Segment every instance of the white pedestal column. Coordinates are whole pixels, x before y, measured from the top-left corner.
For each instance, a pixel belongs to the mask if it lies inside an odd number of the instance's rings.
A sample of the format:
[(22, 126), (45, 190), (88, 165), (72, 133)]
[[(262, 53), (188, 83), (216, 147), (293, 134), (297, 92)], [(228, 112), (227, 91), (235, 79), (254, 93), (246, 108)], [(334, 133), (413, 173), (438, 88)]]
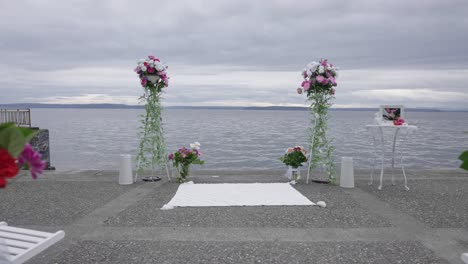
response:
[(354, 175), (353, 158), (351, 157), (342, 157), (341, 165), (341, 169), (340, 186), (344, 188), (354, 188)]
[(131, 161), (131, 155), (125, 154), (127, 155), (121, 155), (120, 160), (119, 185), (125, 185), (132, 184), (133, 182), (132, 170)]

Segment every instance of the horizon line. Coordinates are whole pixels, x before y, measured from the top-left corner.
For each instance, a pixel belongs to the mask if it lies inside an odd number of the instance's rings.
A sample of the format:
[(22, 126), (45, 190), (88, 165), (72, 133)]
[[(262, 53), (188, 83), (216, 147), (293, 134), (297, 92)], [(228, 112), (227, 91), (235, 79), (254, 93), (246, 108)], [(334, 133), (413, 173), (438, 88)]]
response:
[[(0, 107), (23, 108), (73, 108), (86, 108), (93, 109), (91, 108), (102, 109), (137, 109), (144, 108), (144, 105), (135, 105), (112, 103), (76, 103), (72, 104), (44, 103), (8, 103), (4, 104), (0, 103)], [(217, 109), (230, 109), (243, 110), (256, 109), (289, 110), (299, 110), (308, 109), (308, 106), (284, 106), (280, 105), (260, 106), (224, 106), (222, 105), (212, 106), (182, 105), (169, 105), (163, 107), (168, 108), (182, 108)], [(468, 109), (451, 109), (423, 107), (405, 107), (405, 110), (414, 111), (423, 111), (446, 112), (467, 112)], [(340, 110), (372, 110), (379, 109), (381, 105), (374, 107), (332, 107), (329, 109)]]

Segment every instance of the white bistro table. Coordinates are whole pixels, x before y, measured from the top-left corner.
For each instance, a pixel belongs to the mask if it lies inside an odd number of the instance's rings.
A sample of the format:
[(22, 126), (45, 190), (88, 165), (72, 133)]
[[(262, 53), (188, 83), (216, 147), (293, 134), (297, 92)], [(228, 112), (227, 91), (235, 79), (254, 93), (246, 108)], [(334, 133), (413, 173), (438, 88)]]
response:
[[(366, 125), (366, 129), (371, 132), (373, 140), (374, 151), (374, 155), (372, 168), (369, 185), (373, 184), (373, 177), (379, 146), (381, 149), (381, 161), (380, 184), (377, 189), (382, 191), (382, 185), (384, 169), (385, 149), (385, 140), (384, 131), (393, 131), (392, 154), (392, 184), (395, 186), (393, 168), (394, 170), (395, 162), (396, 143), (399, 134), (403, 133), (404, 139), (406, 139), (410, 133), (418, 129), (418, 127), (413, 125), (402, 125), (398, 126), (391, 124), (384, 124)], [(404, 178), (404, 186), (407, 191), (410, 188), (407, 185), (407, 180), (403, 162), (403, 154), (400, 150), (400, 157), (401, 155), (400, 163)]]

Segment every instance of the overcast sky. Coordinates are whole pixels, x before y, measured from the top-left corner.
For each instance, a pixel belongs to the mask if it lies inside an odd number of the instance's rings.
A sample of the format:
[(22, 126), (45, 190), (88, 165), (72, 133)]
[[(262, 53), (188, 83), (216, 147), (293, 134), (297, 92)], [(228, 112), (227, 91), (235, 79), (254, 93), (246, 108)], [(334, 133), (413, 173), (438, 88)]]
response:
[(306, 105), (305, 96), (295, 93), (301, 82), (300, 70), (310, 61), (326, 58), (340, 68), (335, 107), (375, 107), (381, 104), (403, 104), (407, 107), (468, 108), (468, 1), (397, 0), (387, 1), (366, 0), (356, 1), (279, 0), (183, 1), (104, 1), (2, 1), (0, 3), (0, 103), (114, 103), (137, 104), (142, 91), (137, 75), (133, 71), (137, 60), (150, 54), (160, 58), (169, 66), (170, 84), (164, 95), (164, 105), (216, 105), (233, 106)]

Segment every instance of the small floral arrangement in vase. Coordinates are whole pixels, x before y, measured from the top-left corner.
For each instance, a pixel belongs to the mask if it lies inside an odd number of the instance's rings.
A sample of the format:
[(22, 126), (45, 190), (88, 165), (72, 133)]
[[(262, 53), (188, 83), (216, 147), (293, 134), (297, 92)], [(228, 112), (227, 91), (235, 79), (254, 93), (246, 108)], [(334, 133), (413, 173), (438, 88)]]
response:
[(189, 174), (191, 164), (197, 164), (201, 165), (204, 164), (204, 161), (199, 159), (201, 155), (200, 148), (201, 144), (199, 142), (195, 142), (190, 144), (190, 149), (183, 147), (176, 152), (169, 154), (168, 159), (173, 162), (173, 166), (178, 170), (179, 175), (176, 182), (181, 183), (185, 182)]
[(301, 164), (305, 162), (308, 160), (306, 154), (307, 156), (307, 151), (301, 146), (296, 146), (293, 148), (288, 148), (285, 153), (283, 157), (279, 158), (285, 165), (289, 166), (289, 168), (287, 174), (286, 174), (289, 179), (294, 183), (300, 178), (300, 172), (298, 168), (299, 167), (303, 165)]

